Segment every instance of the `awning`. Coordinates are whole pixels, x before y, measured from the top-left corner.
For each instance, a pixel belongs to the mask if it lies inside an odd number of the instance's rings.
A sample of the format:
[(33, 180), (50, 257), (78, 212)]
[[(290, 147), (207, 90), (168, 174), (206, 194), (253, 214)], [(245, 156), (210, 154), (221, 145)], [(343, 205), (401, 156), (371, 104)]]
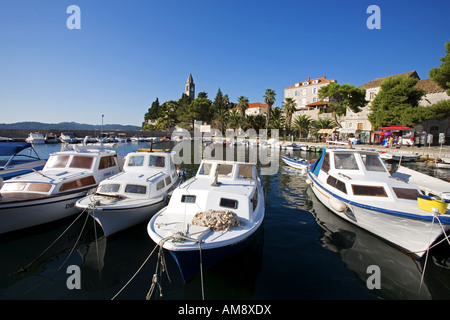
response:
[(332, 129), (322, 129), (318, 130), (318, 132), (316, 133), (329, 134), (333, 133), (337, 130), (334, 128)]
[(361, 131), (358, 129), (352, 129), (348, 128), (344, 129), (345, 128), (340, 128), (336, 130), (339, 132), (345, 134), (350, 134), (350, 133), (354, 134), (358, 131)]
[(10, 156), (15, 154), (23, 150), (24, 149), (31, 147), (31, 144), (26, 142), (1, 142), (0, 145), (0, 156)]
[(393, 126), (382, 127), (378, 128), (378, 130), (395, 131), (407, 130), (411, 130), (411, 128), (410, 127), (406, 127), (401, 125), (391, 125)]

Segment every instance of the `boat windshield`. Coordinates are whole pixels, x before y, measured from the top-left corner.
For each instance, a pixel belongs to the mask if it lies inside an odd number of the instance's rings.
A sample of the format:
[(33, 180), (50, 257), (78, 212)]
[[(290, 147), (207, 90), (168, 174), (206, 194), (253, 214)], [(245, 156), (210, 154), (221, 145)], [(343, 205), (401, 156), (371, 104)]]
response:
[(70, 157), (69, 155), (51, 155), (48, 160), (46, 164), (46, 168), (64, 168), (66, 165)]
[(367, 171), (373, 171), (386, 172), (386, 171), (380, 159), (377, 155), (365, 154), (361, 154), (361, 158), (362, 158), (364, 164)]
[(73, 156), (72, 160), (69, 166), (71, 168), (90, 169), (92, 165), (93, 161), (93, 157), (87, 156)]
[(203, 163), (200, 168), (199, 171), (199, 175), (209, 175), (211, 170), (211, 165), (212, 167), (211, 163)]
[(125, 193), (138, 194), (146, 194), (147, 192), (147, 187), (143, 185), (129, 184), (127, 184), (125, 188)]
[(162, 156), (157, 156), (151, 155), (150, 158), (149, 162), (149, 166), (152, 167), (164, 168), (165, 166), (165, 158)]
[(130, 156), (128, 160), (128, 164), (127, 165), (131, 167), (143, 166), (144, 160), (144, 156), (142, 155), (137, 156), (137, 155), (135, 156)]
[(353, 170), (357, 170), (359, 169), (354, 155), (353, 153), (335, 153), (334, 155), (335, 167), (336, 169)]
[(99, 186), (97, 192), (100, 193), (114, 193), (118, 192), (120, 188), (120, 184), (110, 183), (108, 184), (103, 184)]

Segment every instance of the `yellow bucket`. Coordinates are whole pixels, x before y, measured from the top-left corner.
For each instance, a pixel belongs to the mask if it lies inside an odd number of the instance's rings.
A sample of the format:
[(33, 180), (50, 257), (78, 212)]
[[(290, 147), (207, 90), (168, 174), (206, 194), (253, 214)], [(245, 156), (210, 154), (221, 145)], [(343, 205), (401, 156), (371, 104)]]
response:
[(439, 210), (439, 213), (443, 214), (446, 213), (447, 207), (448, 207), (448, 203), (442, 200), (437, 200), (427, 196), (419, 196), (417, 197), (419, 209), (426, 211), (433, 211), (433, 207)]

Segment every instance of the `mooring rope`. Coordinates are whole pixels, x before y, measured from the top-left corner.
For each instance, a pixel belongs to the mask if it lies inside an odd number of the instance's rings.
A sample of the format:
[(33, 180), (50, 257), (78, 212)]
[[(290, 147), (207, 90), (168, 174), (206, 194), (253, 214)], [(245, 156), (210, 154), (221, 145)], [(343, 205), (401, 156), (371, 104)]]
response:
[[(18, 270), (8, 275), (10, 276), (14, 275), (18, 273), (24, 272), (41, 257), (61, 238), (72, 226), (85, 212), (87, 208), (85, 208), (74, 220), (55, 240), (42, 252), (38, 256), (25, 266)], [(87, 217), (89, 216), (88, 214)], [(84, 225), (83, 228), (84, 230)]]
[(435, 212), (434, 213), (430, 231), (430, 235), (429, 244), (431, 243), (431, 240), (434, 223), (435, 219), (439, 222), (439, 226), (440, 226), (442, 230), (445, 238), (438, 242), (431, 246), (430, 246), (426, 249), (426, 253), (424, 265), (421, 276), (421, 279), (418, 292), (418, 298), (420, 297), (420, 293), (424, 280), (425, 271), (427, 266), (429, 253), (429, 250), (446, 240), (449, 244), (450, 246), (450, 241), (445, 231), (445, 229), (440, 220), (437, 214), (438, 212), (439, 211)]
[[(80, 239), (86, 225), (89, 215), (86, 215), (86, 219), (85, 220), (82, 228), (75, 242), (68, 255), (61, 265), (50, 275), (45, 278), (44, 280), (33, 287), (22, 293), (22, 297), (23, 296), (42, 285), (43, 284), (47, 281), (51, 279), (57, 272), (61, 270), (61, 269), (68, 260), (72, 254)], [(68, 231), (66, 229), (64, 232)], [(45, 249), (48, 250), (48, 249), (49, 248)]]

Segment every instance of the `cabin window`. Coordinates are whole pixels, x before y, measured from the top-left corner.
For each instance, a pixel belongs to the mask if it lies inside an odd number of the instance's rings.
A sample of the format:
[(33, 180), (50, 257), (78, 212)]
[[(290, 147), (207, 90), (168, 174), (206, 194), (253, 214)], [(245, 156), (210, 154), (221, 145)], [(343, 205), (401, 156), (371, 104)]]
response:
[(160, 190), (160, 189), (164, 188), (165, 185), (164, 180), (165, 179), (162, 179), (158, 181), (156, 185), (156, 190)]
[(346, 186), (345, 183), (336, 178), (332, 176), (329, 176), (327, 179), (327, 184), (341, 191), (342, 192), (347, 194)]
[(70, 157), (71, 156), (65, 155), (56, 155), (54, 156), (50, 156), (46, 163), (46, 168), (64, 168), (66, 165)]
[(402, 199), (413, 200), (417, 200), (417, 195), (418, 197), (419, 193), (417, 189), (407, 188), (403, 188), (393, 187), (393, 190), (397, 197), (397, 198)]
[(232, 209), (237, 209), (238, 205), (238, 201), (236, 200), (224, 198), (221, 198), (220, 201), (220, 206)]
[(253, 166), (251, 165), (240, 165), (238, 174), (240, 178), (251, 179), (253, 179)]
[(93, 176), (89, 176), (87, 177), (81, 178), (76, 180), (67, 182), (62, 184), (59, 190), (60, 191), (66, 191), (70, 190), (84, 187), (96, 184), (95, 180)]
[(25, 189), (26, 185), (26, 183), (6, 183), (2, 186), (1, 191), (21, 191)]
[(387, 194), (383, 186), (377, 186), (357, 185), (352, 185), (353, 194), (359, 196), (366, 196), (383, 197), (387, 197)]
[(120, 188), (120, 184), (103, 184), (98, 187), (98, 192), (101, 193), (114, 193), (118, 192)]
[(125, 193), (142, 194), (146, 194), (147, 190), (147, 187), (143, 185), (128, 184), (125, 188)]
[(337, 153), (334, 155), (335, 167), (336, 169), (353, 170), (358, 170), (358, 167), (354, 154), (346, 153)]
[(233, 167), (231, 164), (218, 164), (218, 175), (221, 176), (231, 176), (231, 174)]
[(258, 202), (258, 197), (259, 191), (257, 187), (255, 190), (255, 191), (254, 195), (251, 201), (252, 202), (253, 210), (255, 210), (257, 206)]
[(165, 179), (165, 183), (166, 185), (170, 185), (172, 181), (171, 182), (171, 177), (169, 176), (168, 175)]
[(73, 156), (72, 160), (69, 166), (71, 168), (90, 169), (92, 165), (93, 161), (93, 157), (87, 156)]
[(365, 166), (366, 170), (371, 171), (375, 171), (384, 172), (386, 171), (384, 167), (381, 162), (381, 161), (377, 155), (361, 154), (361, 157)]
[(165, 166), (165, 158), (162, 156), (152, 156), (154, 155), (150, 156), (149, 165), (149, 166), (153, 167), (164, 168)]
[(143, 166), (144, 160), (144, 156), (130, 156), (128, 160), (128, 166), (132, 167)]
[(43, 183), (30, 183), (27, 189), (28, 191), (41, 192), (46, 192), (50, 191), (52, 185), (51, 184)]
[(202, 175), (209, 175), (211, 170), (212, 164), (210, 163), (203, 163), (199, 171), (199, 174)]
[(186, 203), (195, 203), (196, 197), (195, 195), (182, 195), (181, 202)]
[(108, 168), (116, 166), (115, 157), (116, 156), (103, 156), (105, 157), (101, 157), (99, 165), (99, 170)]
[(324, 156), (321, 168), (321, 170), (327, 173), (328, 173), (328, 172), (330, 168), (330, 166), (329, 153), (325, 153)]

